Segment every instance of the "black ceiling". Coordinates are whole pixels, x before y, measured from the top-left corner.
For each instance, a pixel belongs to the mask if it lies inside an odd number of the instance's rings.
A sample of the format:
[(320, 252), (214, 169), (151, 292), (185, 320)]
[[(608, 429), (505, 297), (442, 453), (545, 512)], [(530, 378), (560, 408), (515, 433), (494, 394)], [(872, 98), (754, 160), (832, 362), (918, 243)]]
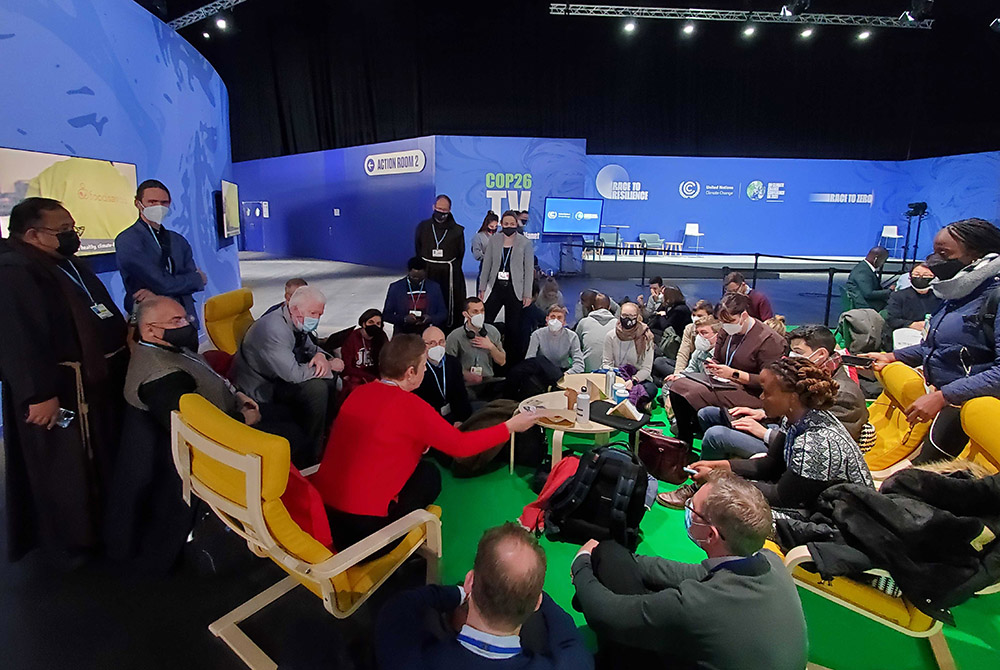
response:
[[(427, 134), (464, 134), (586, 137), (591, 153), (900, 158), (1000, 149), (1000, 35), (987, 27), (1000, 13), (996, 0), (937, 0), (933, 31), (879, 29), (868, 43), (858, 43), (855, 28), (823, 26), (809, 42), (799, 39), (796, 26), (764, 24), (752, 40), (743, 40), (736, 23), (700, 23), (694, 38), (682, 38), (677, 21), (643, 20), (634, 34), (624, 35), (620, 19), (550, 16), (546, 0), (508, 0), (502, 4), (448, 0), (249, 0), (227, 12), (236, 29), (220, 35), (210, 19), (180, 32), (214, 64), (230, 90), (234, 160), (314, 150)], [(810, 12), (898, 16), (909, 7), (909, 0), (813, 0)], [(782, 1), (697, 2), (698, 7), (777, 11)], [(142, 4), (164, 2), (168, 21), (207, 3), (203, 0), (142, 0)], [(629, 3), (650, 6), (683, 5), (655, 1)]]

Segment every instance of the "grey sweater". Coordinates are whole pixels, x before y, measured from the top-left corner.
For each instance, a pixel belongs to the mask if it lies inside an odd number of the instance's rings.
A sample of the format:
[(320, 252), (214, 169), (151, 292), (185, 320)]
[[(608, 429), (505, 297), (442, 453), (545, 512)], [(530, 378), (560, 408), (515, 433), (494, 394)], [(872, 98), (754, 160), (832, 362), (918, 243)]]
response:
[(600, 635), (630, 646), (658, 652), (669, 667), (723, 670), (803, 670), (807, 661), (807, 643), (804, 617), (796, 588), (778, 556), (765, 549), (751, 556), (727, 562), (710, 569), (704, 564), (686, 564), (655, 557), (637, 556), (643, 584), (653, 593), (638, 595), (619, 595), (606, 588), (594, 575), (589, 554), (582, 555), (573, 562), (572, 571), (578, 602), (589, 624)]
[(534, 331), (531, 335), (527, 352), (526, 358), (541, 356), (549, 360), (560, 369), (569, 374), (584, 373), (584, 359), (578, 335), (572, 331), (564, 328), (555, 334), (549, 332), (547, 326)]

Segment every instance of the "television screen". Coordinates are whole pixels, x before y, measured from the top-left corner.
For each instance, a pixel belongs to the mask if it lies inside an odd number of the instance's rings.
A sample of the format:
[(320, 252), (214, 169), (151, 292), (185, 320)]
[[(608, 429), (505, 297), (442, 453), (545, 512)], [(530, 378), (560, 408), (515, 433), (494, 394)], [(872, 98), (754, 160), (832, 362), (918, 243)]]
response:
[(59, 200), (73, 216), (77, 226), (84, 228), (78, 255), (89, 255), (114, 252), (114, 238), (138, 219), (138, 212), (134, 202), (137, 185), (135, 164), (45, 153), (0, 147), (0, 233), (7, 237), (11, 209), (19, 202), (28, 197), (44, 197)]
[(222, 226), (223, 236), (226, 238), (234, 237), (240, 233), (240, 203), (238, 193), (238, 188), (236, 184), (223, 180), (221, 192), (222, 200)]
[(547, 197), (545, 203), (545, 213), (543, 223), (543, 232), (553, 234), (579, 234), (592, 235), (600, 232), (604, 199), (565, 198)]

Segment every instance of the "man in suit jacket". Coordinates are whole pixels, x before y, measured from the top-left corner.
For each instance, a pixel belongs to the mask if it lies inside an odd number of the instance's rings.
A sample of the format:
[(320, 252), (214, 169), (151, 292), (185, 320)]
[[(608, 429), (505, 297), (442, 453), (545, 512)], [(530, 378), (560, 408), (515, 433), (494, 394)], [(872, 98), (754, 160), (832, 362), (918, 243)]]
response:
[(414, 393), (423, 399), (451, 423), (456, 424), (465, 421), (473, 413), (463, 374), (462, 364), (457, 358), (446, 354), (446, 336), (438, 326), (430, 326), (421, 333), (427, 350), (426, 372), (423, 381)]
[(852, 269), (845, 285), (845, 290), (855, 309), (869, 308), (879, 312), (886, 308), (891, 291), (882, 287), (878, 278), (878, 273), (885, 263), (888, 257), (888, 251), (882, 247), (874, 247), (868, 253), (865, 258)]
[(307, 435), (307, 443), (312, 450), (311, 463), (320, 458), (325, 433), (329, 427), (336, 387), (333, 375), (344, 370), (343, 360), (329, 357), (309, 335), (315, 330), (325, 309), (326, 297), (313, 286), (302, 286), (295, 291), (287, 305), (258, 319), (248, 330), (234, 358), (231, 374), (235, 384), (258, 403), (274, 403), (285, 406), (294, 416)]
[(518, 212), (506, 211), (501, 219), (501, 234), (493, 236), (487, 246), (478, 288), (480, 299), (485, 301), (486, 322), (493, 324), (502, 307), (505, 315), (504, 348), (508, 355), (508, 365), (513, 365), (523, 360), (527, 345), (522, 336), (521, 320), (523, 308), (531, 304), (532, 287), (534, 276), (534, 256), (532, 242), (518, 232)]
[(659, 667), (684, 668), (799, 670), (808, 662), (805, 623), (796, 588), (778, 555), (762, 548), (772, 524), (772, 513), (762, 493), (752, 484), (729, 472), (712, 474), (689, 502), (684, 514), (688, 537), (709, 555), (700, 565), (686, 564), (655, 557), (634, 556), (618, 543), (591, 541), (584, 545), (571, 564), (577, 603), (598, 638), (598, 660), (600, 667), (629, 669)]
[[(590, 670), (594, 664), (571, 617), (542, 592), (546, 566), (545, 554), (534, 537), (512, 522), (486, 531), (479, 543), (473, 567), (461, 586), (430, 585), (403, 592), (387, 602), (379, 613), (376, 628), (376, 655), (379, 668), (397, 670), (417, 669), (424, 670)], [(440, 620), (442, 614), (449, 614), (458, 634), (427, 622)], [(532, 651), (535, 646), (543, 647), (545, 651)]]
[(382, 312), (384, 320), (394, 326), (393, 334), (409, 333), (420, 334), (430, 325), (444, 328), (448, 315), (448, 309), (440, 287), (437, 283), (427, 277), (428, 264), (423, 258), (413, 257), (408, 262), (408, 276), (389, 284)]
[(115, 238), (116, 259), (125, 288), (125, 312), (131, 313), (134, 303), (150, 295), (169, 296), (182, 304), (192, 323), (198, 328), (199, 322), (193, 294), (204, 289), (208, 278), (195, 264), (190, 243), (178, 233), (167, 229), (161, 224), (169, 212), (171, 200), (169, 191), (162, 182), (152, 179), (140, 183), (134, 203), (139, 211), (139, 219)]

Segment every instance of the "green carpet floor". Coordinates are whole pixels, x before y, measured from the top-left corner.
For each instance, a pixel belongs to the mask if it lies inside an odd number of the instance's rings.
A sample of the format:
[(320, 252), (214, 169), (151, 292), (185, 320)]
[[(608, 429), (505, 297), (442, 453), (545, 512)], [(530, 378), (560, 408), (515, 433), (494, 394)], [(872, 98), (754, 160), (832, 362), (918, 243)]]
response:
[[(927, 640), (907, 637), (809, 592), (799, 589), (807, 621), (811, 662), (837, 670), (929, 670), (936, 667)], [(443, 542), (442, 583), (459, 583), (471, 567), (480, 535), (487, 528), (517, 519), (524, 505), (536, 498), (528, 486), (529, 470), (519, 469), (511, 476), (505, 468), (473, 479), (455, 479), (445, 472), (443, 490), (438, 502), (443, 508)], [(958, 628), (946, 628), (946, 636), (960, 670), (1000, 669), (1000, 594), (974, 599), (953, 610)], [(687, 538), (683, 524), (683, 513), (655, 505), (642, 520), (642, 540), (637, 553), (697, 563), (704, 558), (704, 553)], [(571, 561), (579, 547), (570, 544), (553, 542), (543, 538), (541, 542), (549, 560), (544, 590), (567, 611), (571, 612), (592, 645), (593, 637), (582, 615), (572, 610), (570, 603), (573, 593), (569, 570)], [(582, 437), (566, 436), (566, 448), (589, 448), (593, 443)], [(660, 484), (662, 489), (669, 490), (671, 485)]]

